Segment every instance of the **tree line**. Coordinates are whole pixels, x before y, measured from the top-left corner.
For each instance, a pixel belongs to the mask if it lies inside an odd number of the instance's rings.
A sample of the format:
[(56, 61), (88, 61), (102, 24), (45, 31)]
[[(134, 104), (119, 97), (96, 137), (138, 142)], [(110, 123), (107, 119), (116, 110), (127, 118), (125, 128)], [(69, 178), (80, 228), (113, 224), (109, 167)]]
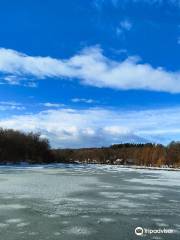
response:
[(48, 139), (41, 138), (40, 134), (34, 133), (25, 133), (9, 129), (0, 129), (0, 164), (25, 162), (28, 163), (87, 163), (114, 164), (132, 164), (144, 166), (161, 166), (180, 167), (180, 142), (172, 142), (166, 146), (159, 144), (148, 143), (144, 144), (134, 144), (128, 143), (116, 144), (108, 147), (96, 148), (65, 149), (51, 149)]
[(49, 163), (51, 160), (52, 154), (48, 140), (40, 138), (40, 134), (30, 133), (24, 133), (22, 132), (9, 129), (0, 129), (0, 162), (1, 164), (8, 163), (17, 163), (21, 162), (34, 163)]
[(150, 143), (144, 144), (129, 144), (131, 143), (119, 144), (113, 145), (109, 147), (95, 148), (83, 149), (58, 149), (54, 150), (57, 161), (66, 162), (94, 163), (107, 164), (124, 164), (146, 166), (161, 166), (176, 167), (180, 167), (180, 142), (171, 142), (168, 146), (164, 146), (159, 144), (154, 144)]

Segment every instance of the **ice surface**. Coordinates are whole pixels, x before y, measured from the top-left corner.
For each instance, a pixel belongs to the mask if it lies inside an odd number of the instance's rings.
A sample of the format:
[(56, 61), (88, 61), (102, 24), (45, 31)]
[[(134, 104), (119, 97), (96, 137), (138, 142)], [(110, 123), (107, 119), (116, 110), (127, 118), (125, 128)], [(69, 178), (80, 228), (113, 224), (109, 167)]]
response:
[(105, 165), (74, 165), (56, 164), (54, 165), (14, 166), (0, 166), (0, 225), (1, 239), (6, 240), (19, 240), (23, 239), (30, 240), (38, 239), (49, 240), (59, 239), (72, 240), (86, 239), (105, 240), (137, 239), (134, 233), (135, 227), (140, 226), (147, 228), (170, 228), (178, 231), (170, 236), (145, 236), (144, 239), (159, 239), (157, 238), (179, 240), (180, 220), (180, 172), (129, 168)]

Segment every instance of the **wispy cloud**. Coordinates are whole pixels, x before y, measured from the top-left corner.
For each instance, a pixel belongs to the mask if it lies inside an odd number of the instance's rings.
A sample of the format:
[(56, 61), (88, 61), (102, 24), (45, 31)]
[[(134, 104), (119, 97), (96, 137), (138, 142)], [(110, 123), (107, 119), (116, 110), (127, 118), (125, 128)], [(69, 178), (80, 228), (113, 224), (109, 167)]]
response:
[(51, 108), (55, 108), (64, 107), (65, 105), (61, 103), (53, 103), (48, 102), (40, 104), (45, 107)]
[(180, 119), (180, 108), (165, 109), (150, 110), (134, 111), (122, 111), (116, 109), (112, 110), (101, 108), (73, 109), (63, 108), (63, 109), (43, 111), (36, 114), (12, 116), (12, 117), (0, 120), (0, 126), (2, 127), (18, 129), (25, 131), (40, 131), (42, 135), (49, 138), (53, 146), (66, 147), (76, 147), (99, 146), (122, 142), (142, 142), (146, 139), (157, 142), (162, 142), (166, 143), (173, 139), (178, 140), (180, 137), (180, 129), (179, 125)]
[(126, 20), (121, 21), (120, 23), (120, 27), (123, 29), (128, 31), (131, 30), (132, 26), (132, 22), (130, 22), (130, 21), (126, 19)]
[(11, 75), (22, 78), (23, 76), (27, 78), (32, 76), (37, 79), (43, 79), (48, 77), (60, 79), (62, 78), (67, 79), (79, 79), (82, 84), (103, 88), (101, 87), (127, 90), (130, 89), (138, 89), (160, 91), (175, 93), (180, 93), (180, 74), (179, 70), (176, 72), (171, 72), (166, 70), (161, 67), (156, 68), (147, 63), (142, 63), (138, 57), (131, 56), (122, 61), (115, 61), (104, 56), (102, 49), (96, 46), (94, 47), (86, 48), (79, 53), (68, 59), (57, 59), (49, 57), (33, 57), (8, 49), (0, 49), (0, 72), (3, 74)]
[(117, 7), (123, 5), (124, 7), (124, 4), (129, 3), (136, 3), (134, 4), (142, 3), (152, 5), (156, 4), (156, 6), (162, 6), (164, 4), (168, 4), (176, 7), (180, 7), (180, 0), (166, 0), (168, 1), (164, 0), (93, 0), (93, 5), (98, 9), (102, 9), (103, 6), (108, 3), (109, 5), (109, 3), (113, 5), (115, 7)]
[(180, 43), (180, 37), (178, 37), (177, 42), (179, 45)]
[(0, 75), (0, 84), (3, 84), (14, 85), (28, 87), (32, 88), (36, 88), (37, 86), (37, 82), (36, 82), (32, 80), (28, 77), (27, 79), (27, 77), (18, 75), (19, 74), (13, 75), (4, 75), (3, 73), (1, 77)]
[(70, 100), (75, 103), (87, 103), (88, 104), (94, 103), (98, 102), (93, 99), (81, 98), (74, 98)]
[(131, 30), (133, 26), (132, 22), (126, 19), (122, 21), (121, 21), (119, 25), (118, 27), (117, 25), (116, 32), (116, 33), (118, 36), (124, 34), (124, 32), (127, 32)]
[(131, 1), (136, 2), (143, 2), (149, 4), (160, 4), (158, 5), (168, 4), (166, 3), (176, 6), (178, 6), (179, 8), (180, 4), (180, 0), (124, 0), (126, 1), (133, 2)]
[(19, 85), (20, 83), (20, 81), (18, 77), (14, 75), (7, 75), (9, 76), (5, 76), (3, 79), (4, 81), (11, 85)]
[(16, 110), (25, 110), (25, 106), (24, 106), (20, 103), (19, 103), (12, 101), (0, 101), (0, 111)]

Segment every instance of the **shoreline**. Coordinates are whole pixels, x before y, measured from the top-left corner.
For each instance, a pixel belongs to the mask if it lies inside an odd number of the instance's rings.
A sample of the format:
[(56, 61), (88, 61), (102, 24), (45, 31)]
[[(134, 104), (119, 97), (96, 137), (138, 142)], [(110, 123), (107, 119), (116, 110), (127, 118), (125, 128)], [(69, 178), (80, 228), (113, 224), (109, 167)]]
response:
[(31, 167), (41, 167), (43, 166), (48, 168), (49, 167), (56, 167), (64, 165), (72, 165), (76, 166), (80, 165), (87, 166), (96, 166), (94, 165), (101, 166), (106, 166), (118, 168), (124, 168), (146, 170), (153, 170), (170, 171), (180, 171), (180, 168), (166, 167), (151, 167), (147, 166), (129, 165), (124, 165), (112, 164), (108, 164), (90, 163), (54, 163), (43, 164), (45, 163), (39, 164), (40, 163), (36, 164), (37, 163), (31, 164), (25, 163), (21, 162), (23, 163), (11, 164), (0, 164), (0, 169), (3, 168), (12, 168), (10, 167), (19, 168), (23, 168), (25, 169)]
[(164, 171), (162, 170), (167, 171), (180, 171), (180, 168), (172, 168), (166, 167), (168, 168), (164, 167), (153, 167), (139, 166), (128, 166), (130, 167), (126, 166), (127, 168), (140, 169), (156, 170), (160, 170)]

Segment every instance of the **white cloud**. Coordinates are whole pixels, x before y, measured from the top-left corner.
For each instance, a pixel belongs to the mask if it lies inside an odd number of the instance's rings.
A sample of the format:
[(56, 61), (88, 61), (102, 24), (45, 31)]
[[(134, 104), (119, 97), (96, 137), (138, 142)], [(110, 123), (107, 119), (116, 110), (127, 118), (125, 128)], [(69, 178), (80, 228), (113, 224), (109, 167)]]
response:
[(56, 59), (49, 57), (33, 57), (8, 49), (0, 49), (0, 72), (3, 74), (12, 75), (18, 77), (27, 76), (41, 79), (50, 77), (59, 79), (63, 78), (70, 79), (79, 79), (82, 84), (98, 87), (102, 87), (127, 90), (128, 89), (138, 89), (160, 91), (175, 93), (180, 93), (180, 72), (170, 72), (160, 67), (156, 68), (147, 63), (142, 63), (138, 57), (129, 57), (123, 61), (115, 61), (104, 56), (101, 49), (98, 47), (91, 47), (83, 50), (83, 51), (68, 59)]
[(177, 42), (179, 45), (180, 43), (180, 37), (178, 37)]
[(117, 26), (116, 31), (117, 36), (119, 36), (123, 34), (123, 30), (119, 27), (118, 28)]
[(151, 5), (157, 4), (156, 5), (160, 6), (164, 4), (168, 4), (167, 3), (173, 6), (175, 6), (180, 7), (180, 0), (105, 0), (107, 1), (103, 0), (93, 0), (93, 5), (99, 10), (101, 10), (103, 6), (104, 5), (108, 3), (109, 5), (109, 3), (113, 5), (115, 7), (117, 7), (123, 5), (124, 7), (124, 4), (129, 3), (143, 3)]
[(107, 134), (115, 136), (124, 135), (128, 134), (126, 133), (132, 134), (132, 133), (129, 129), (124, 126), (125, 127), (119, 126), (108, 126), (104, 127), (104, 130)]
[(145, 138), (153, 141), (166, 143), (172, 140), (177, 140), (180, 136), (180, 129), (179, 125), (180, 119), (180, 108), (165, 109), (134, 111), (121, 111), (116, 109), (110, 110), (101, 108), (75, 109), (69, 109), (65, 108), (63, 109), (43, 111), (36, 114), (12, 116), (6, 119), (0, 119), (0, 127), (18, 129), (24, 131), (38, 131), (42, 133), (42, 135), (49, 138), (53, 146), (66, 147), (81, 147), (100, 146), (123, 142), (143, 142)]
[(1, 76), (0, 79), (0, 84), (16, 85), (20, 85), (26, 87), (34, 88), (37, 87), (37, 83), (34, 81), (33, 81), (29, 78), (16, 75), (4, 75), (6, 76)]
[(120, 22), (120, 27), (123, 29), (127, 31), (130, 31), (132, 27), (132, 23), (128, 20), (127, 19)]
[(35, 88), (37, 87), (37, 83), (33, 81), (28, 81), (25, 83), (20, 85), (23, 85), (24, 87)]
[(0, 101), (0, 111), (15, 110), (23, 110), (26, 108), (20, 103), (19, 103), (12, 101)]
[(131, 30), (133, 25), (131, 24), (133, 23), (126, 19), (122, 21), (121, 21), (119, 25), (116, 29), (116, 33), (118, 36), (122, 36), (124, 33), (125, 32), (130, 31)]
[(8, 76), (6, 76), (2, 79), (5, 81), (9, 84), (12, 85), (19, 85), (20, 83), (19, 78), (16, 77), (18, 76), (10, 75)]
[(80, 98), (74, 98), (70, 100), (75, 103), (89, 103), (87, 104), (94, 103), (98, 102), (92, 99)]
[(55, 108), (63, 107), (66, 105), (59, 103), (53, 103), (48, 102), (40, 104), (44, 106), (44, 107)]
[[(180, 4), (180, 0), (128, 0), (129, 1), (140, 2), (144, 2), (150, 4), (160, 4), (158, 5), (168, 4), (166, 3), (176, 6), (178, 6), (179, 8)], [(126, 1), (128, 1), (126, 0), (124, 0)]]

